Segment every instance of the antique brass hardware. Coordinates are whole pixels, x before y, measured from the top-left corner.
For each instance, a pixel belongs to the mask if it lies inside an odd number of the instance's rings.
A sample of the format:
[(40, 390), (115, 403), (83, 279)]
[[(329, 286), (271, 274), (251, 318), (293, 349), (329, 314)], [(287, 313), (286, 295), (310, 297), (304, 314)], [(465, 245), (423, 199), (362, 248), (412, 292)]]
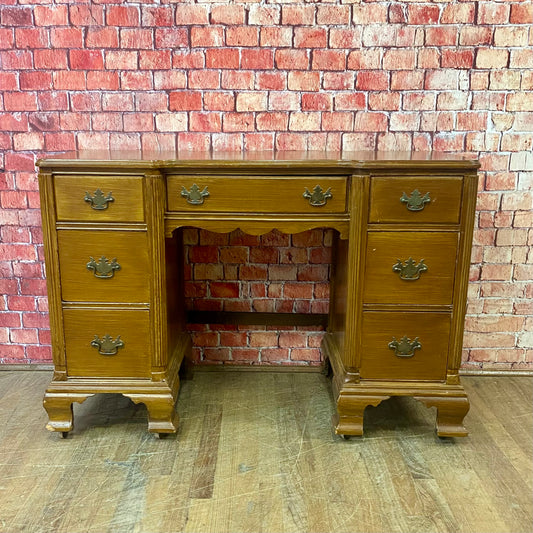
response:
[(424, 209), (426, 203), (429, 203), (431, 200), (429, 194), (429, 192), (422, 196), (418, 189), (415, 189), (409, 197), (404, 191), (400, 200), (401, 202), (406, 204), (407, 209), (411, 211), (420, 211)]
[(103, 255), (97, 262), (92, 256), (86, 266), (88, 270), (92, 270), (95, 277), (103, 279), (108, 279), (113, 277), (116, 270), (120, 270), (121, 266), (117, 262), (115, 258), (110, 261)]
[(195, 183), (191, 187), (190, 192), (182, 185), (181, 196), (186, 198), (188, 203), (194, 205), (200, 205), (204, 203), (204, 198), (209, 197), (209, 193), (207, 189), (207, 185), (202, 191)]
[(429, 269), (422, 258), (417, 265), (414, 259), (410, 257), (404, 262), (398, 259), (397, 263), (393, 265), (392, 270), (397, 273), (402, 280), (411, 281), (418, 280), (422, 272), (425, 272)]
[(326, 205), (328, 199), (332, 198), (331, 188), (329, 188), (324, 192), (320, 185), (317, 184), (314, 188), (312, 194), (306, 187), (304, 192), (303, 197), (309, 200), (310, 205), (317, 207)]
[(414, 350), (423, 348), (417, 336), (412, 342), (407, 336), (403, 336), (399, 342), (394, 336), (393, 339), (388, 345), (389, 348), (395, 351), (395, 355), (399, 357), (409, 358), (414, 356)]
[(109, 202), (114, 202), (115, 200), (110, 191), (106, 196), (99, 188), (94, 192), (94, 195), (90, 195), (87, 191), (84, 200), (89, 203), (92, 209), (99, 210), (106, 210), (109, 206)]
[(119, 348), (123, 348), (125, 344), (121, 339), (119, 335), (114, 341), (110, 335), (106, 334), (101, 340), (97, 334), (91, 342), (91, 346), (97, 348), (99, 353), (106, 356), (112, 356), (117, 354)]

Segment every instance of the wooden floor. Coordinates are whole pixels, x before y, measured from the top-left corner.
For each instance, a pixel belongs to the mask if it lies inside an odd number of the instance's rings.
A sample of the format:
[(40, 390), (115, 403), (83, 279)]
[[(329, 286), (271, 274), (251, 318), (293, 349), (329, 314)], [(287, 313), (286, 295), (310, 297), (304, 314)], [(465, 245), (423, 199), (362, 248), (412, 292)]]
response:
[(463, 382), (473, 405), (465, 421), (471, 435), (463, 439), (438, 439), (434, 433), (434, 411), (411, 399), (394, 398), (366, 412), (364, 437), (345, 441), (331, 433), (330, 418), (334, 411), (329, 380), (320, 374), (225, 372), (199, 372), (183, 385), (178, 404), (181, 420), (178, 436), (159, 440), (146, 432), (146, 410), (121, 396), (99, 395), (75, 408), (75, 429), (66, 441), (44, 429), (46, 418), (40, 400), (51, 375), (47, 372), (0, 372), (0, 532), (81, 532), (217, 532), (417, 532), (523, 533), (533, 531), (533, 378), (523, 377), (464, 377)]

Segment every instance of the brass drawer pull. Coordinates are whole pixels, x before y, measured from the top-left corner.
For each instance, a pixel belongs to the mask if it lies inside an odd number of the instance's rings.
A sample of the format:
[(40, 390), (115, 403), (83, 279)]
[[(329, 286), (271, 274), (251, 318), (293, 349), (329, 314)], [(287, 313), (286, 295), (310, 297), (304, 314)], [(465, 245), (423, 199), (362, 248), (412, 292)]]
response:
[(426, 203), (429, 203), (431, 200), (429, 194), (429, 192), (422, 196), (418, 189), (415, 189), (409, 197), (404, 191), (400, 200), (401, 202), (406, 204), (407, 209), (411, 211), (420, 211), (424, 209)]
[(182, 186), (181, 195), (182, 197), (186, 198), (188, 203), (194, 205), (202, 205), (204, 202), (204, 198), (209, 197), (210, 195), (207, 189), (207, 185), (202, 191), (196, 184), (193, 184), (189, 192), (184, 186)]
[(414, 259), (410, 256), (409, 259), (404, 262), (398, 259), (397, 263), (393, 265), (392, 270), (399, 274), (400, 279), (408, 281), (413, 281), (419, 279), (421, 273), (425, 272), (429, 269), (422, 258), (417, 265)]
[(406, 358), (413, 357), (415, 349), (421, 349), (422, 346), (417, 336), (412, 342), (407, 336), (403, 336), (399, 342), (394, 336), (393, 339), (388, 345), (390, 349), (394, 350), (396, 356)]
[(92, 209), (97, 210), (105, 210), (109, 207), (108, 203), (116, 201), (115, 200), (110, 191), (106, 196), (99, 187), (94, 193), (94, 195), (92, 195), (87, 191), (84, 200), (89, 203)]
[(306, 187), (303, 196), (304, 198), (308, 199), (311, 206), (318, 207), (326, 205), (328, 199), (332, 198), (331, 188), (329, 188), (324, 192), (320, 185), (317, 184), (314, 188), (312, 194)]
[(118, 264), (115, 258), (110, 261), (104, 255), (97, 261), (92, 257), (90, 257), (90, 261), (86, 264), (88, 270), (92, 270), (95, 277), (102, 279), (108, 279), (113, 277), (116, 270), (120, 270), (121, 268), (120, 264)]
[(97, 348), (99, 353), (106, 356), (112, 356), (117, 354), (119, 348), (123, 348), (125, 344), (121, 339), (119, 335), (114, 341), (110, 335), (106, 334), (101, 340), (96, 334), (90, 346)]

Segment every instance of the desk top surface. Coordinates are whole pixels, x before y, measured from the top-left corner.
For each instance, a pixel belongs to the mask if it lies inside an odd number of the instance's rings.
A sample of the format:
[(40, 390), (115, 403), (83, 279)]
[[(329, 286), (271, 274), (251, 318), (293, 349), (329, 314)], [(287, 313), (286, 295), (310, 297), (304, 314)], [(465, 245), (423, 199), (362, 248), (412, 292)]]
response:
[(430, 168), (441, 167), (473, 170), (479, 168), (479, 163), (473, 155), (441, 152), (395, 152), (333, 151), (253, 151), (231, 152), (201, 152), (167, 151), (154, 152), (142, 151), (87, 151), (67, 152), (40, 159), (36, 164), (41, 168), (80, 168), (90, 166), (94, 167), (155, 168), (165, 168), (226, 167), (230, 169), (235, 167), (258, 168), (264, 167), (291, 168), (305, 167), (322, 168), (368, 168), (405, 167)]

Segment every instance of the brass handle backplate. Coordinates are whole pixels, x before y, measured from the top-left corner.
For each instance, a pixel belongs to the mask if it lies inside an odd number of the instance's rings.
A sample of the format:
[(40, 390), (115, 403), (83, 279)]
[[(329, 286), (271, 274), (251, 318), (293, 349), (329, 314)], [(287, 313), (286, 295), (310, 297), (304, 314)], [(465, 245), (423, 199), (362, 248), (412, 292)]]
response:
[(399, 274), (400, 279), (407, 281), (411, 281), (418, 280), (421, 273), (425, 272), (429, 269), (422, 258), (417, 265), (415, 260), (411, 256), (404, 262), (398, 259), (397, 263), (393, 265), (392, 270)]
[(421, 349), (422, 346), (417, 336), (412, 342), (407, 336), (403, 336), (398, 342), (394, 336), (393, 339), (388, 345), (390, 349), (394, 350), (396, 356), (400, 357), (405, 358), (413, 357), (415, 349)]
[(425, 205), (431, 201), (430, 197), (429, 192), (422, 196), (418, 189), (415, 189), (409, 197), (404, 191), (400, 199), (401, 202), (406, 204), (407, 209), (411, 211), (420, 211), (424, 209)]
[(92, 270), (95, 277), (102, 279), (108, 279), (113, 277), (116, 270), (120, 270), (121, 266), (117, 262), (115, 258), (110, 261), (103, 255), (97, 262), (92, 256), (86, 266), (88, 270)]
[(202, 205), (204, 202), (204, 198), (211, 196), (207, 189), (207, 185), (202, 191), (195, 183), (191, 187), (190, 192), (182, 185), (181, 196), (186, 198), (188, 203), (194, 205)]
[(331, 188), (329, 188), (325, 191), (317, 184), (311, 193), (306, 187), (303, 196), (304, 198), (308, 199), (311, 206), (318, 207), (326, 205), (328, 199), (332, 198)]
[(92, 209), (99, 210), (105, 210), (109, 207), (109, 203), (115, 201), (114, 197), (113, 197), (111, 191), (106, 195), (98, 188), (92, 196), (88, 191), (84, 198), (85, 202), (89, 203)]
[(114, 341), (110, 335), (106, 334), (101, 340), (96, 334), (90, 345), (98, 349), (98, 352), (102, 355), (108, 356), (112, 356), (117, 354), (119, 348), (123, 348), (125, 344), (118, 335)]

